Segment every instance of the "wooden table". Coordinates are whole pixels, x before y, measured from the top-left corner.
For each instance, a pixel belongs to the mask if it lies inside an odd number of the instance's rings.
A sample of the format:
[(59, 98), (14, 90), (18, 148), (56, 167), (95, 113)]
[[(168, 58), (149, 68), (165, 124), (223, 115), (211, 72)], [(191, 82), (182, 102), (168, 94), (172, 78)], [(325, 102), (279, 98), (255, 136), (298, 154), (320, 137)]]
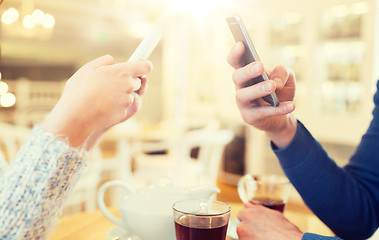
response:
[[(105, 240), (107, 234), (109, 230), (115, 226), (115, 224), (107, 219), (100, 210), (97, 210), (92, 212), (86, 212), (70, 215), (65, 216), (60, 219), (58, 224), (55, 229), (50, 236), (48, 240), (79, 240), (83, 239), (88, 240)], [(118, 215), (118, 210), (114, 208), (110, 210), (111, 212)]]
[[(102, 214), (100, 210), (97, 210), (92, 212), (86, 212), (62, 217), (59, 222), (54, 232), (50, 235), (49, 240), (79, 240), (83, 239), (90, 240), (105, 240), (108, 232), (116, 225), (110, 221)], [(332, 235), (329, 229), (324, 225), (308, 210), (300, 209), (293, 205), (287, 205), (285, 212), (286, 217), (303, 231), (319, 233), (325, 235)], [(229, 203), (232, 209), (231, 218), (235, 218), (239, 212), (244, 206), (240, 203)], [(115, 208), (111, 208), (110, 211), (118, 216), (118, 210)]]

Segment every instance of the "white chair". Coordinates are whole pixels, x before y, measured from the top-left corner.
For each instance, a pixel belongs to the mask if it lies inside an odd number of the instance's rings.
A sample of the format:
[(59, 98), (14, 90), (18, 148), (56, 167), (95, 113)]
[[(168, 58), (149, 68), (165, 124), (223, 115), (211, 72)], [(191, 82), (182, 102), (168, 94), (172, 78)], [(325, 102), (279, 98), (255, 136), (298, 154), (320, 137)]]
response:
[[(164, 140), (156, 143), (152, 142), (145, 143), (139, 142), (138, 148), (134, 147), (134, 152), (133, 156), (136, 163), (136, 168), (133, 174), (136, 182), (148, 185), (156, 178), (160, 176), (172, 176), (178, 184), (188, 186), (208, 183), (216, 185), (217, 181), (217, 176), (219, 169), (225, 146), (232, 140), (234, 134), (231, 130), (203, 129), (195, 130), (189, 131), (175, 137)], [(195, 158), (193, 149), (198, 150)], [(160, 150), (164, 154), (159, 154)]]
[(8, 163), (6, 161), (4, 156), (0, 150), (0, 178), (6, 168), (8, 167)]
[(226, 129), (219, 130), (215, 130), (205, 131), (199, 134), (195, 132), (189, 133), (189, 136), (187, 136), (188, 146), (189, 151), (195, 147), (199, 148), (197, 159), (192, 157), (191, 156), (189, 164), (190, 170), (198, 179), (198, 183), (202, 183), (206, 182), (216, 184), (221, 162), (226, 145), (232, 141), (234, 134), (232, 130)]
[(17, 126), (10, 124), (4, 123), (0, 123), (0, 177), (8, 166), (10, 162), (14, 159), (22, 144), (26, 141), (30, 134), (31, 130), (27, 128)]
[(30, 127), (34, 125), (43, 121), (47, 115), (58, 101), (63, 91), (65, 85), (65, 81), (42, 81), (32, 80), (24, 78), (21, 78), (15, 81), (15, 88), (17, 95), (17, 105), (15, 110), (15, 114), (14, 118), (17, 125)]
[(6, 123), (0, 123), (0, 150), (2, 153), (5, 162), (10, 163), (10, 161), (14, 159), (17, 153), (22, 145), (28, 138), (30, 136), (31, 130), (30, 128), (23, 127), (10, 124)]

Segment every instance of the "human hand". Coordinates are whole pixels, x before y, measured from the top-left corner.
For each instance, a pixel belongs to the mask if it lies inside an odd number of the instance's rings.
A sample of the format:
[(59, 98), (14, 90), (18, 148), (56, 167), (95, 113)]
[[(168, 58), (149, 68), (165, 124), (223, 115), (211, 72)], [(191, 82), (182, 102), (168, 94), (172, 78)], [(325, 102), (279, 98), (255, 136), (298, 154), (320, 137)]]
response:
[[(233, 74), (233, 79), (236, 89), (236, 101), (242, 117), (246, 123), (266, 132), (274, 143), (280, 148), (286, 146), (292, 139), (296, 132), (297, 124), (296, 118), (291, 113), (295, 110), (295, 105), (293, 101), (295, 93), (295, 77), (292, 71), (283, 66), (278, 66), (271, 71), (266, 72), (271, 80), (261, 82), (251, 86), (245, 86), (247, 81), (258, 76), (262, 75), (265, 70), (263, 64), (258, 61), (249, 64), (245, 66), (241, 64), (240, 60), (245, 50), (244, 44), (239, 41), (230, 52), (227, 59), (229, 64), (236, 69)], [(280, 102), (279, 107), (273, 107), (263, 101), (261, 97), (265, 96), (275, 92)]]
[(261, 205), (256, 204), (246, 203), (244, 208), (240, 213), (239, 211), (238, 217), (241, 222), (237, 227), (237, 233), (240, 240), (302, 240), (303, 233), (294, 225), (285, 218), (283, 214), (279, 211), (270, 209)]
[(148, 61), (115, 63), (113, 57), (107, 55), (96, 59), (88, 63), (78, 70), (67, 82), (63, 93), (60, 99), (44, 123), (43, 127), (54, 134), (63, 138), (67, 138), (70, 144), (75, 147), (86, 145), (88, 140), (90, 148), (105, 131), (114, 125), (124, 121), (134, 115), (138, 110), (141, 104), (140, 96), (144, 93), (147, 82), (146, 78), (139, 77), (149, 73), (152, 69), (152, 64)]

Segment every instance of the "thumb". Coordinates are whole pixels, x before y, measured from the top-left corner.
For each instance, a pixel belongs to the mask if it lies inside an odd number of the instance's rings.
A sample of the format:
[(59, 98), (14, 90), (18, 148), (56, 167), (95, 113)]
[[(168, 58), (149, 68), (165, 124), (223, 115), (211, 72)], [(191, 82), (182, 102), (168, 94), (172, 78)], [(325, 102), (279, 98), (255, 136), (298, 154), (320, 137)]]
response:
[(99, 67), (107, 65), (111, 65), (115, 64), (115, 62), (114, 58), (110, 55), (105, 55), (100, 57), (99, 57), (87, 63), (85, 66), (90, 67), (96, 68)]

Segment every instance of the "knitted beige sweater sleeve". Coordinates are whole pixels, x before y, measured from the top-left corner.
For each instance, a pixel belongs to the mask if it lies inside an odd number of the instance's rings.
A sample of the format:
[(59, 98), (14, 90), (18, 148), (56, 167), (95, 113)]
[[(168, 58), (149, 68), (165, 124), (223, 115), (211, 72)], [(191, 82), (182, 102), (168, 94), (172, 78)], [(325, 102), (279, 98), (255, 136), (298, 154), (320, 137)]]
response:
[(86, 153), (71, 147), (63, 141), (59, 140), (53, 135), (44, 131), (40, 127), (35, 127), (31, 136), (18, 153), (16, 157), (3, 173), (0, 179), (0, 239), (47, 239), (48, 235), (56, 223), (60, 215), (63, 203), (77, 182), (86, 166)]

